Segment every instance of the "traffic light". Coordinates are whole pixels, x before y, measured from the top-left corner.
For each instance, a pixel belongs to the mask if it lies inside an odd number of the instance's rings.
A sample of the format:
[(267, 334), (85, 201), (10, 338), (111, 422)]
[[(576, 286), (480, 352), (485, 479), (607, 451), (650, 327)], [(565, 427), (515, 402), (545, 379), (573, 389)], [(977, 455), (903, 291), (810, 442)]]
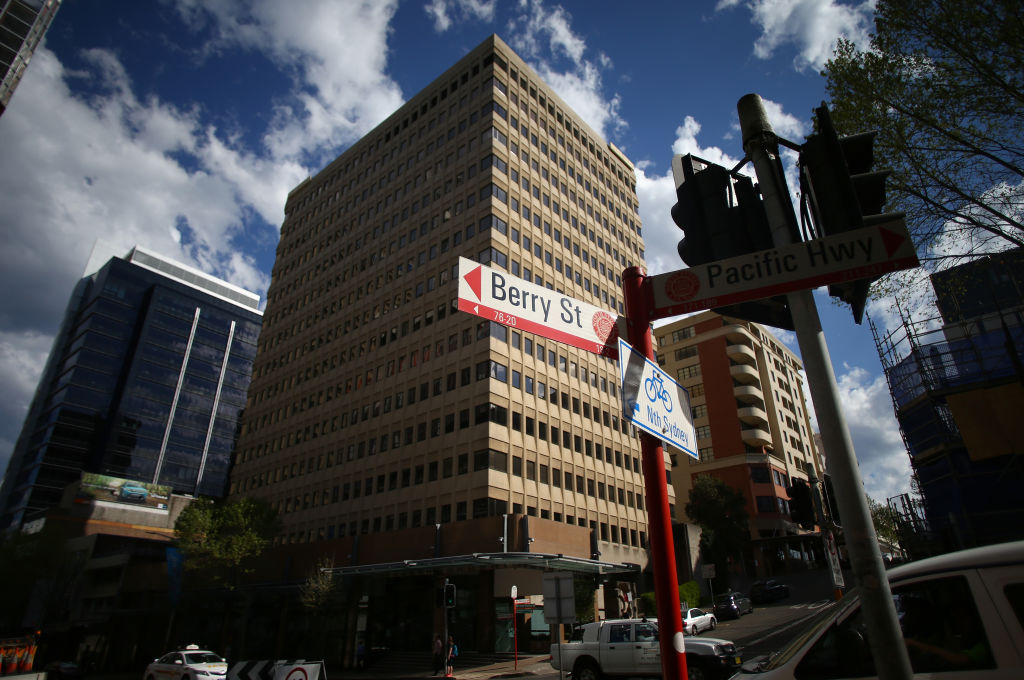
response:
[[(873, 171), (875, 131), (840, 138), (836, 132), (826, 105), (822, 105), (815, 109), (815, 133), (809, 136), (801, 149), (799, 158), (802, 199), (812, 218), (816, 237), (823, 237), (903, 218), (903, 213), (881, 213), (886, 200), (885, 185), (890, 170)], [(829, 294), (850, 304), (856, 323), (861, 324), (869, 287), (874, 277), (829, 285)]]
[(826, 473), (823, 478), (823, 488), (824, 504), (829, 517), (835, 526), (841, 526), (841, 521), (837, 502), (834, 493), (831, 476)]
[(813, 529), (816, 523), (814, 507), (809, 484), (806, 480), (793, 477), (791, 481), (791, 485), (787, 490), (789, 497), (790, 514), (794, 522), (805, 529)]
[[(681, 260), (691, 267), (773, 248), (773, 242), (766, 214), (758, 190), (748, 176), (733, 173), (725, 168), (689, 154), (673, 158), (672, 165), (678, 202), (671, 209), (672, 218), (685, 234), (677, 248)], [(793, 324), (784, 295), (769, 299), (742, 303), (713, 309), (716, 313), (792, 330)]]
[(450, 583), (445, 585), (444, 590), (444, 606), (447, 608), (454, 608), (456, 605), (456, 586)]

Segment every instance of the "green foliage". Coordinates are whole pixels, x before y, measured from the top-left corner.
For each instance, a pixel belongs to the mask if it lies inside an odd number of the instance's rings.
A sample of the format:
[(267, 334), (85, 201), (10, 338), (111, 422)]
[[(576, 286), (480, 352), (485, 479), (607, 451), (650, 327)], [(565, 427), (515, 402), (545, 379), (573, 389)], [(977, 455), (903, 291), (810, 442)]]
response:
[(899, 531), (898, 516), (888, 505), (884, 505), (869, 497), (868, 502), (869, 510), (873, 525), (877, 536), (894, 544), (898, 544), (900, 537)]
[(578, 577), (573, 579), (574, 595), (574, 601), (577, 623), (588, 623), (595, 621), (595, 598), (596, 588), (593, 580), (585, 577)]
[[(700, 606), (700, 602), (701, 596), (699, 586), (696, 581), (689, 581), (678, 586), (678, 590), (680, 603), (686, 602), (689, 607), (693, 607)], [(640, 593), (638, 599), (638, 610), (642, 616), (653, 617), (658, 617), (656, 596), (654, 592)]]
[(680, 601), (688, 603), (688, 607), (695, 607), (700, 606), (701, 595), (699, 586), (696, 581), (689, 581), (679, 585), (679, 595)]
[(718, 565), (715, 589), (728, 587), (728, 571), (725, 567), (731, 557), (742, 560), (742, 554), (749, 544), (749, 518), (746, 508), (746, 501), (742, 493), (726, 485), (724, 481), (709, 475), (703, 475), (696, 478), (685, 508), (686, 515), (702, 529), (700, 547), (708, 563)]
[(300, 600), (303, 606), (310, 610), (319, 611), (327, 610), (337, 599), (339, 589), (333, 575), (325, 570), (334, 567), (333, 559), (326, 557), (322, 557), (312, 570), (306, 580), (300, 588)]
[[(887, 210), (902, 210), (920, 253), (940, 244), (953, 265), (987, 245), (989, 250), (1024, 245), (1024, 144), (1024, 33), (1019, 0), (979, 0), (973, 3), (950, 0), (878, 0), (871, 49), (862, 51), (848, 41), (841, 41), (824, 71), (835, 125), (841, 135), (876, 130), (876, 167), (894, 169), (889, 185)], [(898, 276), (889, 278), (879, 292), (895, 292), (907, 282)]]
[(204, 499), (196, 499), (181, 512), (175, 525), (175, 540), (185, 557), (184, 565), (187, 570), (202, 571), (231, 588), (237, 586), (237, 578), (243, 564), (263, 552), (278, 529), (279, 522), (276, 512), (266, 501), (244, 497), (239, 499), (225, 502), (214, 502)]

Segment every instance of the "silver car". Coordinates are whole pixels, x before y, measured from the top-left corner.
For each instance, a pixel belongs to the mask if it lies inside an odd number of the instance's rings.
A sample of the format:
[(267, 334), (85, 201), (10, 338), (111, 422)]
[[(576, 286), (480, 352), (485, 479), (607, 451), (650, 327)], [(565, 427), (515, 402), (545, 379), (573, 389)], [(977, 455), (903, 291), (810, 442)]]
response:
[(699, 608), (692, 608), (682, 611), (682, 619), (683, 629), (687, 635), (696, 635), (705, 630), (714, 630), (717, 624), (717, 620), (713, 614)]

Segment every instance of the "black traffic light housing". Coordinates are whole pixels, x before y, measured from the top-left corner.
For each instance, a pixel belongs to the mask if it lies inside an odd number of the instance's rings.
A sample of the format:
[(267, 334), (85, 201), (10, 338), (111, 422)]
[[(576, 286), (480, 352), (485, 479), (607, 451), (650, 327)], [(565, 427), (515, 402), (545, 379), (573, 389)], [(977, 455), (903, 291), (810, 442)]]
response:
[[(673, 158), (672, 167), (676, 184), (677, 202), (671, 209), (673, 220), (684, 231), (684, 238), (679, 241), (677, 249), (681, 259), (691, 267), (773, 248), (773, 242), (767, 218), (758, 190), (750, 178), (687, 153)], [(784, 295), (768, 299), (742, 303), (712, 309), (717, 313), (790, 330), (795, 328)]]
[(822, 490), (824, 499), (824, 504), (830, 520), (836, 527), (841, 527), (841, 520), (837, 503), (833, 488), (831, 475), (826, 473), (823, 478)]
[[(874, 141), (877, 130), (839, 138), (833, 125), (827, 106), (823, 103), (815, 112), (815, 133), (808, 137), (800, 152), (800, 166), (802, 201), (812, 217), (815, 237), (829, 236), (903, 218), (903, 213), (881, 213), (886, 201), (885, 184), (891, 170), (872, 170), (874, 163)], [(869, 288), (874, 277), (829, 285), (829, 294), (850, 304), (856, 323), (861, 324)]]
[(444, 586), (444, 606), (447, 608), (454, 608), (456, 605), (456, 585), (449, 583)]
[(787, 490), (789, 497), (790, 514), (794, 522), (805, 529), (813, 529), (816, 524), (814, 505), (808, 480), (793, 477), (791, 481), (791, 485)]

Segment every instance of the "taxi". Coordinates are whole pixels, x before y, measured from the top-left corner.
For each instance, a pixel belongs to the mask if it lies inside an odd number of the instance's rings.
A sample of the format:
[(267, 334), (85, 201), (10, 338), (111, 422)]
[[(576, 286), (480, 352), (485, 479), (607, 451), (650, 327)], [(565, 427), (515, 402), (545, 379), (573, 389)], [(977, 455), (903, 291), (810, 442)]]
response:
[(143, 680), (199, 680), (225, 677), (228, 669), (228, 662), (217, 654), (208, 650), (204, 650), (193, 644), (179, 650), (168, 653), (155, 660), (147, 666)]

